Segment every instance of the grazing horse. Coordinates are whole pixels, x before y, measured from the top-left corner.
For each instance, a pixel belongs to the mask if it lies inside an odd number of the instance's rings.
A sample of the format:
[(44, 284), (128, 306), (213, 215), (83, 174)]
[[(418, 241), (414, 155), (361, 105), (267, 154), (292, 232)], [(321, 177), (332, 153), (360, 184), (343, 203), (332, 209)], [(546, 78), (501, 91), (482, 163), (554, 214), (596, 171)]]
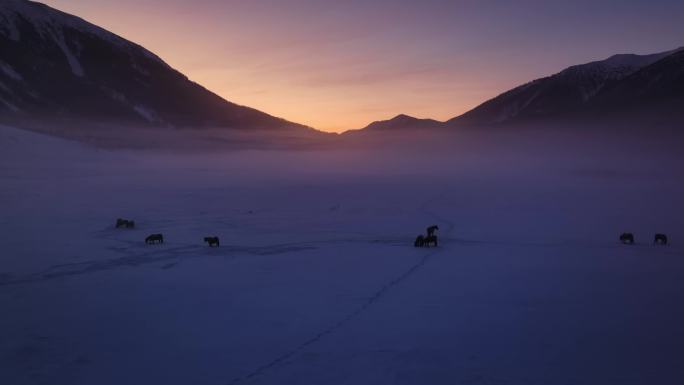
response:
[(146, 236), (145, 243), (147, 244), (164, 243), (164, 239), (162, 234), (152, 234), (147, 237)]
[(624, 233), (620, 235), (619, 240), (624, 244), (634, 244), (634, 237), (632, 233)]
[(426, 247), (430, 247), (431, 243), (432, 245), (433, 243), (436, 248), (438, 245), (438, 239), (436, 235), (432, 235), (425, 237), (424, 243)]
[(132, 220), (128, 220), (120, 218), (118, 218), (116, 222), (116, 226), (114, 227), (119, 228), (123, 227), (128, 228), (134, 228), (135, 226), (135, 222)]
[(668, 243), (668, 239), (666, 235), (665, 234), (657, 233), (654, 238), (654, 244), (658, 244), (667, 245)]
[(433, 226), (428, 227), (426, 231), (427, 231), (427, 236), (429, 237), (434, 235), (435, 231), (439, 230), (439, 227), (437, 225), (433, 225)]
[(205, 237), (203, 241), (209, 244), (209, 247), (213, 247), (215, 245), (216, 247), (220, 247), (219, 238), (216, 236), (212, 237)]
[(425, 237), (422, 235), (418, 235), (414, 243), (414, 247), (423, 247), (425, 244)]

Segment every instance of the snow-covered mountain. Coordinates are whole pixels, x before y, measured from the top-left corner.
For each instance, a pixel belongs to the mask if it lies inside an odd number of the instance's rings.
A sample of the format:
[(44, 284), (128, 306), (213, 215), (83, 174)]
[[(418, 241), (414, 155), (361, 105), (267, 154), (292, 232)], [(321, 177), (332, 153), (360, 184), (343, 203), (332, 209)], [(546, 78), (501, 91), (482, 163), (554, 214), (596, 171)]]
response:
[(684, 47), (674, 50), (650, 55), (618, 54), (601, 61), (572, 66), (554, 75), (532, 81), (508, 91), (459, 116), (444, 122), (428, 119), (419, 119), (404, 115), (399, 115), (393, 119), (373, 122), (361, 130), (353, 130), (348, 133), (419, 129), (445, 128), (469, 125), (490, 125), (542, 119), (561, 121), (567, 119), (623, 118), (638, 115), (648, 119), (684, 121)]
[(150, 51), (86, 21), (39, 3), (23, 0), (1, 0), (0, 5), (0, 120), (15, 121), (25, 119), (49, 121), (63, 119), (178, 127), (285, 128), (309, 129), (303, 126), (286, 121), (256, 110), (229, 102), (190, 80), (186, 76), (172, 68)]
[(684, 50), (680, 50), (650, 65), (646, 66), (608, 88), (598, 97), (594, 103), (597, 109), (605, 109), (609, 110), (618, 108), (641, 109), (647, 108), (659, 112), (670, 113), (674, 112), (684, 116)]
[[(538, 118), (549, 118), (602, 113), (616, 112), (628, 106), (621, 104), (639, 94), (641, 105), (630, 105), (630, 108), (638, 108), (655, 103), (666, 103), (665, 99), (649, 100), (642, 87), (649, 87), (655, 95), (661, 91), (654, 90), (659, 87), (673, 87), (672, 83), (662, 81), (666, 78), (679, 83), (666, 97), (675, 100), (684, 100), (681, 72), (683, 67), (673, 59), (682, 55), (684, 51), (679, 49), (656, 54), (646, 55), (622, 54), (612, 56), (608, 59), (570, 67), (554, 75), (536, 80), (508, 91), (466, 113), (446, 123), (468, 123), (485, 124), (500, 123)], [(673, 61), (672, 65), (660, 65), (669, 61)]]

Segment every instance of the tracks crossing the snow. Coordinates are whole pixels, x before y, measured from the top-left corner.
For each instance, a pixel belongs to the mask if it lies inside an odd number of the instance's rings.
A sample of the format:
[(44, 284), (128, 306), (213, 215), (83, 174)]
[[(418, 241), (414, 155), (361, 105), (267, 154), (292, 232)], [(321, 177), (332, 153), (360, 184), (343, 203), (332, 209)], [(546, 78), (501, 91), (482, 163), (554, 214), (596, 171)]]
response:
[[(307, 348), (313, 345), (325, 337), (337, 331), (356, 318), (368, 310), (385, 296), (395, 287), (408, 279), (416, 273), (435, 255), (441, 253), (444, 249), (436, 248), (425, 254), (415, 263), (398, 276), (385, 283), (358, 307), (341, 319), (324, 329), (319, 331), (303, 342), (268, 362), (260, 366), (243, 376), (234, 378), (226, 384), (233, 385), (262, 376), (270, 370), (289, 360)], [(450, 235), (455, 226), (453, 222), (436, 214), (428, 207), (443, 197), (444, 193), (425, 202), (420, 207), (420, 211), (428, 213), (436, 220), (446, 225), (446, 236)], [(407, 241), (407, 245), (411, 244)]]

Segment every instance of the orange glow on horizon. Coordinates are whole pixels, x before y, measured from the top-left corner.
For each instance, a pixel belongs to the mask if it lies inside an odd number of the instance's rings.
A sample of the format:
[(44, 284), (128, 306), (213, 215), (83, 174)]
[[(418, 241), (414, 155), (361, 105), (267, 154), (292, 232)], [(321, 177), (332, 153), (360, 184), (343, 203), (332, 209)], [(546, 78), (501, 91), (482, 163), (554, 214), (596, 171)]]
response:
[[(631, 44), (639, 38), (596, 33), (591, 27), (577, 30), (569, 10), (548, 10), (555, 23), (553, 30), (535, 31), (524, 13), (514, 4), (482, 4), (478, 2), (429, 0), (423, 5), (408, 1), (346, 2), (303, 0), (255, 0), (247, 2), (232, 0), (41, 0), (50, 6), (78, 16), (145, 47), (194, 81), (232, 102), (258, 109), (269, 114), (326, 131), (337, 132), (364, 127), (373, 121), (389, 119), (399, 114), (442, 120), (450, 119), (515, 86), (556, 72), (567, 66), (606, 57), (613, 53), (638, 51)], [(653, 36), (672, 36), (672, 41), (643, 42), (646, 53), (675, 48), (678, 34), (666, 33), (668, 25), (661, 16), (662, 31), (653, 28)], [(568, 37), (571, 32), (584, 42), (571, 48), (557, 43)], [(615, 19), (616, 8), (611, 8), (601, 21), (605, 23)], [(676, 26), (680, 24), (674, 13), (670, 13)], [(645, 35), (637, 28), (634, 33)]]
[[(230, 24), (222, 20), (219, 14), (185, 7), (182, 15), (173, 7), (159, 7), (152, 1), (124, 0), (116, 3), (73, 0), (45, 0), (48, 5), (78, 16), (145, 47), (194, 81), (232, 102), (251, 107), (288, 120), (331, 132), (362, 128), (374, 121), (388, 119), (400, 114), (443, 120), (447, 120), (475, 106), (487, 98), (495, 95), (510, 84), (488, 85), (448, 69), (449, 63), (433, 57), (414, 57), (414, 53), (389, 46), (378, 49), (372, 37), (360, 31), (346, 36), (336, 31), (321, 32), (321, 26), (279, 34), (257, 26), (273, 24), (273, 20), (266, 20), (254, 10), (244, 10), (245, 15), (233, 17)], [(249, 16), (262, 22), (248, 23)]]

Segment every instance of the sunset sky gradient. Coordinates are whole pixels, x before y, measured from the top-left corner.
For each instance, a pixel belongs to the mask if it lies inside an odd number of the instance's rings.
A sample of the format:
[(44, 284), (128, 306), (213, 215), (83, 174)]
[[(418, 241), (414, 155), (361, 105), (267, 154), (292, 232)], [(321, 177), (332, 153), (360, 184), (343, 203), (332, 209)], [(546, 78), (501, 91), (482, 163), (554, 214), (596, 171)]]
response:
[(233, 102), (256, 108), (271, 114), (328, 131), (338, 131), (362, 127), (375, 120), (388, 119), (400, 113), (443, 120), (453, 117), (510, 88), (535, 78), (552, 74), (567, 66), (604, 58), (614, 53), (649, 53), (668, 50), (684, 45), (684, 0), (565, 1), (524, 0), (508, 1), (296, 0), (43, 0), (46, 4), (81, 17), (146, 47), (195, 81)]

